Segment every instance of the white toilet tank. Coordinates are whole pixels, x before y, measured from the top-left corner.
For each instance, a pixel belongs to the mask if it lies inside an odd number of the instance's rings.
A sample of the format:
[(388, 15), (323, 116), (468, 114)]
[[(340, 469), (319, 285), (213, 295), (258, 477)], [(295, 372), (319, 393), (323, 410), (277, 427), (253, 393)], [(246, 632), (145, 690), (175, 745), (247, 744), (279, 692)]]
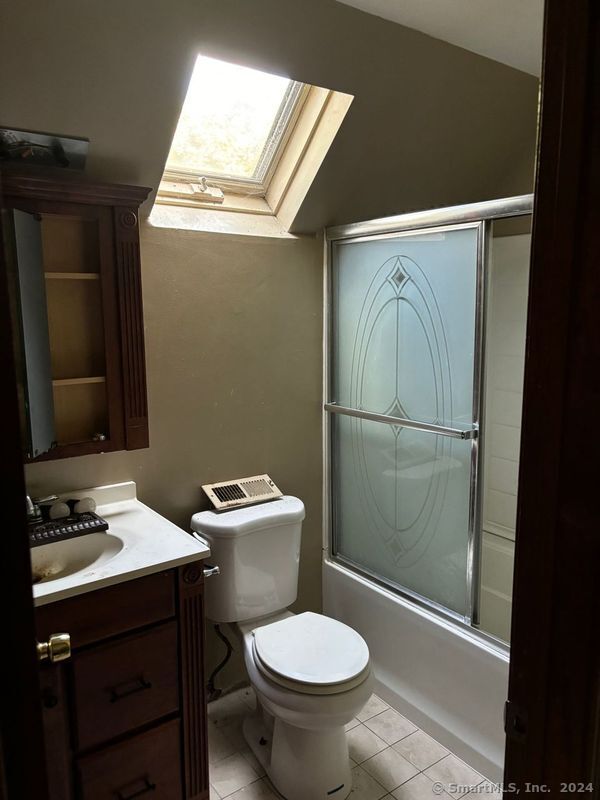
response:
[(301, 532), (305, 511), (302, 501), (292, 495), (268, 502), (224, 512), (205, 511), (193, 515), (190, 527), (208, 541), (211, 551), (210, 564), (220, 566), (220, 575), (207, 579), (205, 591), (207, 617), (216, 622), (239, 622), (267, 615), (286, 608), (296, 600), (297, 593)]

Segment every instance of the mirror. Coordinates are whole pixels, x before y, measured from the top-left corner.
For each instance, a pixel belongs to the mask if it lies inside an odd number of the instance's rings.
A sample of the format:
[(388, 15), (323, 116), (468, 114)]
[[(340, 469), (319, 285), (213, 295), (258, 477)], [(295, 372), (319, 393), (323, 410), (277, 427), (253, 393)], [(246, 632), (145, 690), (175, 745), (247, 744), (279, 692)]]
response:
[(102, 310), (102, 284), (97, 214), (87, 217), (56, 213), (35, 213), (25, 207), (6, 210), (3, 214), (10, 277), (12, 320), (19, 375), (19, 392), (27, 459), (34, 459), (57, 448), (89, 441), (103, 441), (108, 435), (108, 414), (104, 325)]

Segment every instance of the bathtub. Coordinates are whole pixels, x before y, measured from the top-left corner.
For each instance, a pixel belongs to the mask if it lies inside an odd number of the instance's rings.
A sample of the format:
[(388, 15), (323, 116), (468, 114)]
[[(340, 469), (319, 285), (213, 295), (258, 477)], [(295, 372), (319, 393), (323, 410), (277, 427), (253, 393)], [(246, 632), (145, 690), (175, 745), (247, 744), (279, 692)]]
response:
[(496, 782), (502, 780), (504, 752), (503, 710), (507, 695), (509, 656), (503, 647), (481, 639), (476, 633), (445, 620), (325, 557), (323, 568), (323, 599), (324, 613), (348, 624), (361, 633), (369, 645), (376, 681), (376, 692), (388, 703), (490, 780)]

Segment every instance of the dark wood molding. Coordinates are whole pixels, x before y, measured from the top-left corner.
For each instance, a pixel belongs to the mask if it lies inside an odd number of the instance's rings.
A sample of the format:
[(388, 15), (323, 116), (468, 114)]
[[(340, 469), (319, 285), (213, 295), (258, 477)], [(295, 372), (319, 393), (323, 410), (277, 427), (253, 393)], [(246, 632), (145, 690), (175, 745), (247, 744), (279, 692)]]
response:
[(107, 429), (97, 431), (107, 437), (99, 442), (91, 440), (59, 445), (30, 461), (42, 461), (107, 452), (145, 448), (149, 446), (149, 435), (139, 233), (139, 205), (151, 191), (143, 187), (122, 186), (85, 181), (79, 176), (67, 176), (54, 170), (47, 175), (29, 172), (20, 172), (2, 167), (6, 204), (30, 213), (53, 214), (93, 222), (97, 225), (99, 270), (101, 282), (106, 382)]
[(206, 709), (206, 696), (204, 676), (204, 583), (202, 562), (197, 562), (178, 569), (179, 579), (179, 623), (180, 671), (182, 722), (182, 745), (184, 757), (184, 783), (186, 800), (206, 800), (209, 796), (208, 771), (208, 755)]
[(598, 573), (600, 566), (600, 509), (598, 505), (597, 456), (600, 446), (600, 432), (596, 419), (600, 405), (600, 285), (598, 223), (600, 216), (600, 7), (595, 0), (547, 0), (539, 152), (533, 229), (516, 542), (505, 781), (524, 790), (526, 782), (548, 786), (553, 796), (600, 796), (598, 782), (593, 793), (561, 792), (561, 784), (599, 781), (600, 658)]
[(45, 172), (39, 169), (27, 171), (3, 165), (3, 181), (5, 194), (25, 198), (33, 196), (37, 198), (49, 201), (111, 206), (118, 205), (139, 207), (146, 199), (152, 190), (147, 187), (93, 182), (79, 173), (67, 173), (61, 170), (52, 170)]
[(114, 208), (114, 223), (121, 334), (120, 336), (123, 371), (123, 396), (125, 443), (126, 449), (135, 449), (149, 447), (149, 442), (143, 311), (138, 213), (137, 207), (118, 206)]
[(43, 710), (43, 724), (45, 741), (52, 754), (52, 758), (46, 758), (50, 800), (71, 800), (73, 795), (72, 756), (69, 729), (69, 709), (66, 677), (65, 672), (68, 667), (64, 664), (45, 664), (40, 670), (41, 698)]
[[(9, 651), (3, 661), (4, 688), (0, 695), (0, 770), (3, 778), (2, 793), (7, 800), (20, 800), (24, 798), (47, 800), (48, 796), (38, 670), (36, 657), (30, 557), (24, 501), (26, 493), (22, 459), (22, 447), (9, 300), (2, 231), (0, 227), (0, 353), (4, 386), (2, 394), (2, 516), (3, 534), (0, 538), (0, 596), (3, 613), (3, 636)], [(3, 203), (2, 178), (0, 174), (0, 207)]]

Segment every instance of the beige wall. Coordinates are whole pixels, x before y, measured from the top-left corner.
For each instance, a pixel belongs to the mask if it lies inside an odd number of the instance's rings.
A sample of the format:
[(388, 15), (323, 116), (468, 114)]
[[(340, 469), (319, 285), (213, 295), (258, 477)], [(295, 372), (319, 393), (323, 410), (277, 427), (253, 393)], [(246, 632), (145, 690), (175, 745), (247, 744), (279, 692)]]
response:
[[(203, 52), (355, 95), (354, 103), (297, 217), (296, 230), (314, 232), (325, 225), (531, 190), (537, 102), (537, 79), (461, 49), (330, 0), (109, 0), (99, 3), (34, 1), (6, 6), (0, 27), (0, 106), (4, 125), (90, 137), (88, 175), (100, 179), (158, 186), (196, 53)], [(304, 498), (309, 512), (304, 531), (299, 608), (320, 607), (320, 523), (321, 249), (317, 241), (249, 238), (144, 228), (142, 242), (151, 436), (150, 450), (32, 465), (27, 471), (31, 491), (66, 489), (134, 478), (142, 499), (183, 527), (201, 503), (200, 482), (268, 470), (284, 490)]]
[[(91, 456), (28, 465), (26, 472), (28, 487), (32, 494), (80, 488), (131, 479), (137, 482), (139, 498), (180, 526), (187, 528), (191, 514), (207, 504), (199, 488), (202, 483), (267, 471), (284, 491), (299, 496), (306, 504), (307, 516), (303, 531), (298, 608), (320, 610), (321, 600), (321, 315), (322, 246), (316, 238), (288, 239), (244, 238), (160, 229), (145, 225), (142, 234), (143, 283), (151, 446), (146, 450)], [(211, 664), (222, 655), (222, 646), (209, 636)], [(224, 679), (235, 682), (241, 675), (234, 667)]]
[(326, 225), (531, 191), (536, 128), (538, 79), (421, 33), (361, 12), (333, 0), (104, 0), (100, 2), (30, 0), (26, 3), (4, 3), (0, 28), (0, 103), (3, 124), (90, 137), (89, 172), (103, 179), (158, 186), (197, 51), (353, 94), (354, 102), (300, 210), (294, 230), (313, 232)]

